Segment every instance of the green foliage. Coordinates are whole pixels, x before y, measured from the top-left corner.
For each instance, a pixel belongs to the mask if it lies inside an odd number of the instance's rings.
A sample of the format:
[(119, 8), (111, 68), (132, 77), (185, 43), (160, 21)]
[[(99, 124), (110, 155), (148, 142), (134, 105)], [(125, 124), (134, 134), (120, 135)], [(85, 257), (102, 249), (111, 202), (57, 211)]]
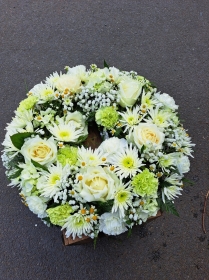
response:
[(48, 172), (49, 172), (47, 168), (46, 167), (31, 159), (32, 164), (35, 166), (35, 167), (40, 168)]
[(113, 200), (109, 200), (105, 202), (97, 201), (94, 202), (94, 204), (96, 208), (99, 215), (100, 215), (106, 212), (111, 212), (111, 211), (113, 204), (114, 200), (112, 199)]
[(104, 59), (104, 66), (105, 68), (109, 68), (109, 66)]
[(159, 196), (157, 199), (157, 201), (158, 205), (163, 212), (167, 212), (177, 216), (179, 217), (179, 214), (176, 209), (173, 202), (167, 199), (165, 199), (165, 204)]
[(10, 137), (13, 144), (16, 148), (20, 150), (24, 143), (24, 140), (34, 134), (35, 133), (25, 132), (23, 133), (17, 133), (11, 136)]
[(184, 184), (193, 185), (194, 185), (194, 182), (192, 180), (185, 178), (182, 179), (182, 180)]
[(16, 172), (9, 176), (8, 177), (10, 180), (16, 178), (20, 176), (23, 169), (21, 168), (19, 168), (17, 167), (18, 170)]

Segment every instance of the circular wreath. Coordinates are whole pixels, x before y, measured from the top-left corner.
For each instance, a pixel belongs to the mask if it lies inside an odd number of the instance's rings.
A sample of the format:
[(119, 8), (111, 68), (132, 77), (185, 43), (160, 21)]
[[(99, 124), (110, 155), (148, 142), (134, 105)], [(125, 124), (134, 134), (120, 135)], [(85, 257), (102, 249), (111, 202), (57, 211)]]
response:
[(110, 67), (105, 63), (104, 68), (100, 69), (93, 63), (88, 71), (85, 66), (81, 65), (71, 68), (66, 66), (65, 73), (54, 72), (43, 82), (34, 86), (27, 94), (27, 98), (20, 102), (19, 106), (15, 112), (15, 116), (6, 128), (7, 132), (3, 144), (4, 148), (2, 157), (3, 163), (6, 168), (6, 174), (11, 181), (10, 186), (18, 186), (23, 203), (34, 213), (46, 223), (60, 226), (67, 231), (65, 236), (80, 237), (84, 234), (93, 238), (97, 237), (99, 232), (103, 232), (109, 235), (118, 235), (156, 215), (159, 209), (178, 215), (172, 201), (181, 194), (184, 174), (190, 170), (190, 163), (188, 158), (191, 154), (193, 145), (186, 131), (180, 122), (177, 112), (178, 107), (173, 98), (166, 93), (161, 93), (145, 78), (132, 71), (121, 71), (114, 67)]

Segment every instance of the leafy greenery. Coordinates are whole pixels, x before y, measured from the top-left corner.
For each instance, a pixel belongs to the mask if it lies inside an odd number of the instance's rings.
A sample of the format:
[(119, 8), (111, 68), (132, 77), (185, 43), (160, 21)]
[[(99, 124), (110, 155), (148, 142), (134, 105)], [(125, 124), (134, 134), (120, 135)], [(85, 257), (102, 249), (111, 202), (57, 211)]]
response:
[(35, 161), (31, 159), (32, 164), (36, 167), (39, 168), (40, 168), (48, 172), (48, 169), (44, 166)]
[(34, 134), (35, 133), (25, 132), (23, 133), (17, 133), (11, 136), (10, 137), (13, 144), (16, 148), (20, 150), (24, 143), (24, 140)]
[(109, 66), (104, 59), (104, 66), (105, 68), (109, 68)]
[(105, 202), (97, 201), (94, 203), (96, 207), (98, 210), (98, 214), (100, 215), (106, 212), (111, 212), (112, 207), (113, 205), (114, 199), (110, 200), (109, 200)]
[(167, 212), (177, 216), (179, 217), (179, 214), (176, 209), (173, 202), (167, 199), (165, 199), (165, 204), (162, 199), (163, 198), (158, 197), (157, 200), (158, 205), (163, 212)]

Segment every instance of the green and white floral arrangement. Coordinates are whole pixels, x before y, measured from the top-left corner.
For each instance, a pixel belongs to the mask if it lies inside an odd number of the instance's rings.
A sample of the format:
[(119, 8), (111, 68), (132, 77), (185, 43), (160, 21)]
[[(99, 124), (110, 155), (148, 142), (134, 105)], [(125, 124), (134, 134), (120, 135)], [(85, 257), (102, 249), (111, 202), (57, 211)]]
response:
[[(174, 199), (182, 194), (182, 190), (184, 173), (188, 172), (190, 168), (189, 156), (191, 156), (193, 145), (190, 138), (180, 122), (177, 111), (178, 107), (173, 98), (166, 93), (161, 93), (145, 78), (132, 71), (121, 71), (114, 67), (110, 67), (105, 62), (103, 70), (99, 68), (93, 63), (88, 71), (84, 65), (65, 68), (65, 73), (54, 72), (43, 82), (34, 86), (27, 94), (27, 98), (21, 101), (11, 122), (7, 125), (2, 158), (7, 177), (11, 180), (10, 186), (17, 186), (24, 204), (48, 225), (57, 225), (66, 230), (66, 237), (79, 237), (85, 235), (95, 239), (101, 231), (109, 235), (118, 235), (156, 215), (159, 209), (178, 215), (174, 205)], [(99, 146), (94, 149), (86, 146), (86, 140), (90, 126), (97, 128), (103, 140)]]

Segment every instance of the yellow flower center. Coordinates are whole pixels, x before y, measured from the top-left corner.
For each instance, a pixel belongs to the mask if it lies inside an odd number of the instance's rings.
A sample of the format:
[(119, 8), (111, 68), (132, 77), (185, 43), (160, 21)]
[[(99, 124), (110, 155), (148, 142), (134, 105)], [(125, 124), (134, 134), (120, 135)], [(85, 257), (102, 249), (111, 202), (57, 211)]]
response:
[(100, 177), (94, 177), (89, 183), (89, 185), (92, 189), (97, 190), (103, 190), (106, 186), (108, 182), (106, 182), (108, 181)]
[(128, 156), (124, 158), (122, 162), (123, 166), (127, 168), (132, 168), (134, 166), (134, 162), (133, 158), (132, 158), (129, 156)]
[(53, 174), (50, 178), (49, 182), (51, 183), (49, 184), (55, 185), (57, 182), (58, 181), (60, 180), (60, 175), (58, 174)]

